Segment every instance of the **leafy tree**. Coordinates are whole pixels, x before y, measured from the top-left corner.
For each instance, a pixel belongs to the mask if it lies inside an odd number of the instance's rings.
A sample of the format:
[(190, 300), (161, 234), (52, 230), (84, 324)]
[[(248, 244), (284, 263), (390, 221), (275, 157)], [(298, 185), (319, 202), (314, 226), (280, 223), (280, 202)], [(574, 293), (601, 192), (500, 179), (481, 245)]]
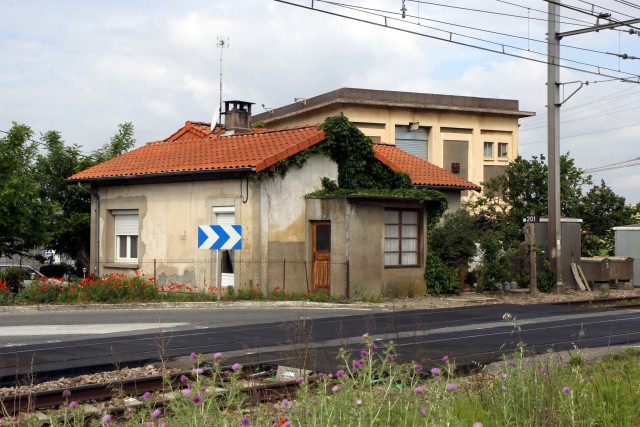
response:
[(118, 125), (118, 132), (111, 139), (109, 143), (105, 144), (99, 149), (94, 151), (90, 156), (93, 160), (93, 164), (98, 164), (119, 156), (132, 149), (135, 145), (137, 141), (133, 138), (134, 132), (134, 127), (131, 122), (127, 122)]
[(602, 180), (600, 184), (592, 187), (583, 198), (582, 203), (577, 210), (577, 216), (583, 219), (583, 226), (582, 249), (583, 254), (590, 256), (609, 255), (614, 252), (614, 234), (613, 227), (623, 225), (634, 224), (634, 208), (625, 205), (625, 198), (617, 195)]
[(27, 253), (30, 249), (48, 243), (50, 236), (49, 224), (53, 213), (53, 204), (49, 201), (40, 197), (40, 191), (34, 167), (37, 153), (36, 143), (31, 139), (33, 132), (28, 126), (18, 124), (14, 122), (7, 134), (0, 139), (0, 255), (21, 255)]

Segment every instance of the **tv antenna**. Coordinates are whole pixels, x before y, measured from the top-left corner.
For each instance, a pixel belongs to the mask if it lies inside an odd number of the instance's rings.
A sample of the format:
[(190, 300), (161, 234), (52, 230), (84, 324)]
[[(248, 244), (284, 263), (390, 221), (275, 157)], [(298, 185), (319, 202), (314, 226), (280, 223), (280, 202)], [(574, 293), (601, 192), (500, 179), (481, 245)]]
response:
[[(229, 36), (217, 36), (217, 46), (220, 50), (220, 66), (219, 83), (220, 87), (219, 92), (218, 123), (222, 125), (222, 118), (221, 120), (222, 112), (222, 70), (223, 50), (229, 46)], [(212, 123), (212, 127), (214, 126)]]

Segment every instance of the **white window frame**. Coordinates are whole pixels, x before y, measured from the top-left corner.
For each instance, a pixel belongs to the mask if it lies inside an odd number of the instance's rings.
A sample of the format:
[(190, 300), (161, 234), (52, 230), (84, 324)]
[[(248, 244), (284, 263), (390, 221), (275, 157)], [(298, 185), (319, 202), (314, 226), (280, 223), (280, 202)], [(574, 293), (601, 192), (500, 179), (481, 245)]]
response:
[[(497, 157), (500, 159), (507, 159), (508, 157), (508, 143), (503, 142), (499, 142), (498, 144)], [(501, 150), (504, 149), (504, 151)]]
[[(420, 221), (421, 221), (421, 215), (419, 210), (415, 209), (387, 208), (385, 212), (384, 259), (384, 268), (412, 267), (419, 267), (421, 264), (420, 259), (422, 240)], [(387, 212), (395, 212), (399, 213), (397, 222), (391, 223), (387, 221)], [(406, 223), (402, 220), (408, 219), (405, 214), (415, 214), (415, 223)]]
[[(138, 210), (115, 210), (111, 212), (114, 217), (114, 227), (115, 231), (114, 235), (115, 241), (115, 258), (116, 262), (133, 263), (138, 263), (139, 239), (139, 215)], [(125, 248), (121, 247), (124, 242)]]
[[(484, 158), (492, 159), (494, 157), (493, 152), (494, 142), (490, 141), (485, 141), (483, 145), (483, 154)], [(490, 154), (487, 154), (487, 148), (490, 148)]]
[[(236, 224), (235, 210), (235, 206), (212, 206), (213, 219), (212, 217), (213, 223), (220, 225), (225, 225)], [(221, 283), (222, 287), (231, 287), (235, 286), (235, 275), (232, 271), (231, 273), (221, 272)], [(224, 250), (222, 254), (223, 258), (228, 256), (232, 265), (234, 264), (235, 258), (235, 250)], [(216, 268), (222, 268), (221, 263)]]

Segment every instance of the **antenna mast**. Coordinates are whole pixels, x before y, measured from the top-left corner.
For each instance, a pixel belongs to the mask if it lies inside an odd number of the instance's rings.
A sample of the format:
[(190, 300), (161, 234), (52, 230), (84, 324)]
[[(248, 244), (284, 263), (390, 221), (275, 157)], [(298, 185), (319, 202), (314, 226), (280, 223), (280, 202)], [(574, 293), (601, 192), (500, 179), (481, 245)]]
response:
[(218, 123), (222, 125), (222, 118), (221, 120), (222, 112), (222, 70), (223, 50), (229, 46), (229, 36), (217, 36), (217, 45), (220, 49), (220, 66), (219, 83), (220, 87), (219, 94), (219, 108), (218, 113), (219, 111)]

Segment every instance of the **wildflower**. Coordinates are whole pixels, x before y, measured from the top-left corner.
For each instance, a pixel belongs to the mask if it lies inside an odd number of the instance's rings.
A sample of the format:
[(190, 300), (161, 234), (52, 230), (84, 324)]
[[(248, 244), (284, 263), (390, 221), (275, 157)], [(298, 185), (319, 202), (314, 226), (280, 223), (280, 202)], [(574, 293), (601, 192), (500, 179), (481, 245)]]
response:
[(62, 396), (65, 397), (69, 397), (71, 395), (71, 391), (67, 389), (66, 389), (62, 392)]
[(390, 354), (389, 353), (386, 357), (386, 361), (389, 362), (393, 361), (393, 356)]
[(326, 375), (322, 372), (320, 372), (316, 375), (318, 375), (318, 378), (322, 378)]
[(336, 372), (336, 376), (339, 378), (343, 376), (344, 374), (344, 370), (339, 370)]
[(360, 354), (362, 357), (366, 357), (368, 355), (368, 351), (364, 349), (360, 351)]
[(247, 427), (250, 425), (250, 421), (248, 417), (245, 415), (243, 415), (240, 421), (240, 426), (243, 427)]
[(289, 401), (287, 399), (283, 399), (281, 402), (281, 406), (284, 408), (287, 408), (289, 405)]
[(566, 394), (570, 394), (572, 390), (571, 389), (570, 387), (564, 387), (562, 390), (563, 393)]
[(201, 368), (193, 368), (192, 371), (192, 373), (199, 374), (201, 374), (205, 371)]
[(423, 368), (421, 364), (416, 364), (415, 367), (415, 371), (418, 372), (422, 371)]
[(413, 390), (414, 393), (419, 394), (417, 393), (422, 393), (424, 391), (423, 387), (417, 386), (419, 387), (415, 387)]
[(352, 361), (352, 365), (354, 370), (357, 370), (361, 368), (365, 365), (365, 361), (362, 359), (358, 359), (360, 360), (356, 360)]
[(507, 361), (508, 366), (513, 367), (515, 367), (516, 366), (514, 361), (512, 360), (508, 360), (510, 361)]
[(507, 390), (507, 386), (503, 385), (502, 384), (501, 389), (502, 391), (506, 391)]
[(159, 426), (162, 427), (168, 427), (166, 422), (164, 422)]
[(357, 399), (355, 403), (357, 406), (362, 405), (363, 401), (361, 399)]
[(153, 419), (154, 419), (158, 418), (161, 414), (161, 410), (159, 409), (155, 409), (152, 413), (151, 415)]
[(449, 383), (451, 384), (447, 384), (447, 390), (452, 391), (456, 390), (457, 389), (457, 385), (454, 383)]
[(147, 392), (149, 391), (145, 392), (142, 396), (143, 400), (144, 398), (145, 400), (150, 398), (151, 396), (151, 392)]
[(185, 397), (189, 397), (191, 393), (191, 389), (187, 388), (186, 388), (182, 390), (182, 395)]
[(78, 401), (73, 401), (69, 403), (69, 409), (71, 409), (75, 408), (76, 405), (77, 407)]
[(483, 427), (483, 424), (480, 422), (476, 422), (471, 426), (474, 427)]
[(199, 405), (201, 403), (202, 399), (200, 395), (196, 395), (193, 399), (193, 403), (196, 405)]
[(442, 360), (443, 362), (447, 362), (449, 359), (450, 358), (446, 355), (444, 356), (443, 356)]
[(233, 372), (234, 371), (238, 371), (242, 366), (238, 363), (236, 363), (232, 365)]
[(304, 377), (302, 376), (300, 377), (299, 377), (294, 381), (298, 384), (302, 383), (304, 381)]
[(420, 413), (423, 417), (424, 416), (427, 414), (427, 409), (425, 408), (421, 408)]
[(336, 385), (334, 385), (331, 390), (334, 393), (338, 392), (340, 390), (340, 386)]
[(363, 336), (365, 338), (367, 338), (369, 335), (369, 333), (364, 333)]
[(190, 355), (191, 360), (195, 360), (197, 358), (197, 354), (194, 352), (193, 351)]
[(218, 352), (214, 354), (213, 357), (214, 360), (218, 360), (218, 359), (222, 358), (222, 353)]
[(153, 422), (150, 422), (146, 424), (146, 427), (154, 427), (154, 426)]
[(502, 379), (506, 379), (508, 376), (507, 374), (503, 373), (501, 376)]
[(112, 415), (110, 414), (106, 414), (102, 417), (101, 422), (102, 424), (106, 424), (110, 422), (112, 419)]
[(184, 382), (188, 379), (186, 375), (185, 376), (184, 374), (180, 376), (179, 380), (180, 382)]
[(439, 368), (435, 367), (430, 370), (430, 371), (432, 375), (440, 375), (441, 372)]
[(282, 418), (278, 420), (278, 426), (281, 427), (288, 427), (292, 424), (291, 423), (289, 420), (288, 422), (286, 418)]
[(291, 421), (287, 421), (281, 426), (284, 427), (291, 427), (292, 424)]
[(541, 367), (543, 368), (540, 368), (540, 373), (543, 375), (545, 375), (547, 371), (545, 367)]
[(378, 348), (375, 342), (372, 342), (370, 346), (371, 351), (372, 350), (376, 350)]

